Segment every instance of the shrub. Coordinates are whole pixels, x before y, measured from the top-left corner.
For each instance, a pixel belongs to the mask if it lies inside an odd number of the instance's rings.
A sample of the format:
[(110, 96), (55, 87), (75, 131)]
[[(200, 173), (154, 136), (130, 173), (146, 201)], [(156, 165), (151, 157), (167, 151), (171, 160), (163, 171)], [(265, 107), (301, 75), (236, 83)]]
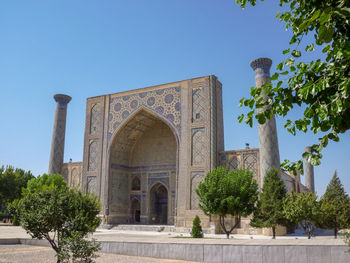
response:
[(203, 234), (201, 224), (199, 223), (201, 223), (200, 219), (198, 215), (197, 214), (193, 221), (193, 225), (191, 235), (194, 238), (203, 238)]

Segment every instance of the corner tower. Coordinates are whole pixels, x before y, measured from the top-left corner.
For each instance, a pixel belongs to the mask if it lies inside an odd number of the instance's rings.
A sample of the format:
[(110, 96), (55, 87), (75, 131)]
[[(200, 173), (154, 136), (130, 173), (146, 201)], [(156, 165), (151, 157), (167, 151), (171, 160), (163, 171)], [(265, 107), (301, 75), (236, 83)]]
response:
[[(260, 169), (261, 187), (263, 184), (264, 178), (270, 169), (274, 168), (280, 171), (280, 161), (278, 141), (276, 123), (275, 117), (276, 116), (272, 115), (270, 120), (268, 120), (263, 124), (258, 125), (259, 132), (260, 164)], [(253, 60), (250, 64), (255, 73), (255, 77), (256, 87), (260, 88), (266, 83), (270, 81), (270, 69), (272, 64), (272, 60), (268, 58), (260, 58)], [(268, 98), (263, 90), (263, 99), (267, 100)], [(266, 108), (266, 107), (259, 110), (263, 112)]]
[(49, 165), (48, 174), (54, 174), (61, 173), (63, 162), (64, 153), (65, 133), (66, 126), (67, 104), (71, 101), (71, 97), (67, 95), (61, 94), (55, 94), (54, 98), (56, 102), (56, 108), (54, 124), (52, 139)]

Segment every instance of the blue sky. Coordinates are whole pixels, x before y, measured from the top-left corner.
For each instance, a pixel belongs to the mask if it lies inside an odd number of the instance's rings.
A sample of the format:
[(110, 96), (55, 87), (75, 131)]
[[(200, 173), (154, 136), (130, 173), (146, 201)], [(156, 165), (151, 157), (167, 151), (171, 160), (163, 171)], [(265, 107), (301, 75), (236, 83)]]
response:
[[(39, 0), (8, 1), (0, 0), (0, 88), (1, 92), (0, 165), (11, 165), (32, 171), (36, 175), (47, 173), (55, 108), (53, 95), (57, 93), (69, 94), (73, 98), (68, 107), (65, 160), (82, 161), (86, 98), (212, 74), (216, 75), (223, 84), (225, 143), (226, 150), (241, 149), (247, 141), (253, 147), (258, 147), (258, 134), (256, 125), (252, 128), (238, 122), (236, 117), (243, 112), (238, 107), (240, 97), (249, 96), (249, 89), (254, 83), (254, 74), (249, 65), (250, 60), (260, 57), (270, 57), (275, 65), (282, 60), (282, 51), (288, 47), (290, 32), (275, 18), (279, 1), (268, 1), (242, 10), (231, 0), (159, 0), (95, 1), (89, 0), (61, 1)], [(315, 180), (317, 193), (322, 194), (336, 169), (348, 193), (350, 189), (349, 157), (350, 153), (350, 133), (340, 136), (340, 143), (330, 143), (324, 154), (322, 164), (315, 168)], [(312, 134), (299, 134), (294, 137), (283, 129), (284, 120), (277, 118), (278, 131), (281, 159), (298, 160), (306, 146), (316, 142), (318, 137)], [(294, 120), (303, 111), (296, 108), (289, 117)], [(314, 57), (321, 56), (317, 52)]]

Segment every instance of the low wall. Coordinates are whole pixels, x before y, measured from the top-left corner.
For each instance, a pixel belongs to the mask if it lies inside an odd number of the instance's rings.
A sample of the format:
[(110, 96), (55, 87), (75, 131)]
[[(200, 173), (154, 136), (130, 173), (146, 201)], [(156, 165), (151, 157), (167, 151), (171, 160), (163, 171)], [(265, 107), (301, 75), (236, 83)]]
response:
[(277, 245), (273, 246), (267, 245), (225, 245), (203, 244), (158, 243), (124, 242), (109, 242), (103, 241), (101, 244), (101, 252), (121, 254), (145, 257), (149, 257), (174, 259), (205, 262), (226, 263), (350, 263), (350, 253), (345, 253), (347, 246), (318, 246), (306, 245), (302, 246), (288, 245)]
[[(318, 246), (314, 245), (240, 245), (218, 244), (199, 244), (177, 243), (160, 243), (103, 241), (101, 241), (101, 252), (129, 255), (134, 256), (184, 260), (204, 262), (223, 263), (350, 263), (350, 253), (345, 253), (347, 246), (339, 245), (322, 245)], [(0, 239), (0, 244), (22, 244), (40, 246), (50, 246), (46, 240), (26, 239)]]

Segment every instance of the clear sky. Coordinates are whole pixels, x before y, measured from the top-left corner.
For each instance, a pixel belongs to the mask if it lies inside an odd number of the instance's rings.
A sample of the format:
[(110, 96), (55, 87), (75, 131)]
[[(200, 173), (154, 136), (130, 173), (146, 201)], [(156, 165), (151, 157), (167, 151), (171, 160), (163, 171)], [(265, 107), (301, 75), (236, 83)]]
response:
[[(250, 61), (259, 57), (270, 57), (275, 65), (282, 60), (282, 51), (287, 48), (290, 34), (275, 17), (279, 1), (268, 1), (242, 10), (231, 0), (127, 0), (121, 1), (113, 0), (67, 0), (55, 1), (51, 0), (11, 1), (0, 0), (0, 111), (1, 117), (0, 140), (0, 165), (10, 165), (32, 171), (36, 175), (47, 173), (55, 109), (54, 94), (59, 93), (69, 94), (73, 98), (68, 107), (65, 150), (65, 160), (82, 161), (86, 98), (213, 74), (223, 83), (223, 94), (225, 137), (225, 150), (243, 149), (247, 141), (253, 147), (258, 147), (258, 133), (256, 125), (252, 128), (237, 121), (237, 116), (243, 112), (238, 107), (240, 97), (249, 96), (249, 89), (254, 83), (254, 74), (249, 65)], [(347, 192), (350, 193), (350, 133), (340, 136), (340, 143), (331, 143), (323, 153), (322, 165), (315, 167), (315, 183), (318, 194), (322, 194), (336, 169)], [(296, 160), (300, 158), (305, 146), (316, 142), (318, 137), (311, 134), (290, 135), (283, 128), (284, 119), (277, 118), (279, 142), (281, 159)], [(292, 120), (302, 113), (301, 109), (297, 109), (289, 116)]]

